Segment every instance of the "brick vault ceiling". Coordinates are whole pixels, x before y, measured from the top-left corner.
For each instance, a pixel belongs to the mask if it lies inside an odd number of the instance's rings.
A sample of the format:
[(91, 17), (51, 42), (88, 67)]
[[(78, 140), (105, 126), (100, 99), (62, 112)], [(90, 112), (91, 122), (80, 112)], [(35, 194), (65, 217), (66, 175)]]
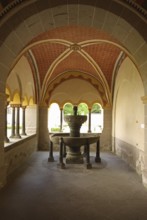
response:
[[(28, 46), (28, 50), (26, 53), (27, 60), (33, 57), (33, 61), (35, 58), (35, 64), (37, 67), (39, 75), (40, 84), (44, 94), (44, 98), (49, 89), (49, 85), (53, 82), (55, 83), (55, 79), (56, 79), (63, 74), (63, 78), (65, 77), (65, 73), (75, 72), (79, 72), (87, 74), (88, 78), (90, 76), (96, 79), (105, 90), (105, 87), (111, 92), (113, 73), (115, 67), (118, 59), (122, 50), (117, 45), (120, 43), (115, 39), (103, 32), (92, 28), (83, 27), (75, 26), (67, 26), (54, 29), (40, 35), (33, 39)], [(31, 56), (28, 56), (28, 51), (31, 52)]]

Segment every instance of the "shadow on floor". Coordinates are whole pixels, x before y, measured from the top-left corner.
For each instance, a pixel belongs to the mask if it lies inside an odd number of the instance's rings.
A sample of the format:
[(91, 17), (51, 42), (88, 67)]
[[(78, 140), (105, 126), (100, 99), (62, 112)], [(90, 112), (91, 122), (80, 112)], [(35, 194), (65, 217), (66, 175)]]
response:
[(35, 152), (26, 163), (13, 174), (9, 179), (8, 183), (0, 192), (0, 219), (5, 220), (56, 220), (127, 220), (147, 220), (147, 191), (142, 185), (140, 177), (124, 162), (119, 158), (111, 153), (107, 152), (101, 152), (102, 164), (96, 164), (94, 161), (94, 155), (91, 156), (92, 168), (88, 170), (85, 168), (85, 164), (79, 165), (66, 165), (66, 169), (64, 170), (57, 168), (58, 160), (58, 154), (55, 152), (55, 162), (48, 163), (48, 152)]

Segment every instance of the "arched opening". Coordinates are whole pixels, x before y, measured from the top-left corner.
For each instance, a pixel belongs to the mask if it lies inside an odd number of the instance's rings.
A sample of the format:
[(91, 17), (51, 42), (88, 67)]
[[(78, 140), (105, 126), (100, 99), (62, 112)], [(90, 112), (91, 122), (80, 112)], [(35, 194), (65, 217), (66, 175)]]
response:
[[(80, 103), (78, 106), (78, 114), (80, 115), (84, 115), (88, 116), (88, 110), (88, 105), (85, 103)], [(80, 130), (81, 133), (87, 133), (88, 129), (88, 117), (87, 118), (86, 122), (83, 123)]]
[[(73, 113), (73, 104), (71, 103), (65, 103), (63, 107), (63, 115), (72, 115)], [(66, 123), (63, 116), (63, 132), (66, 132), (64, 133), (68, 132), (69, 134), (70, 130), (69, 127), (67, 123), (67, 121)]]
[[(36, 99), (35, 90), (35, 85), (30, 65), (26, 57), (22, 56), (21, 58), (10, 72), (9, 76), (7, 77), (6, 84), (7, 104), (6, 109), (7, 107), (7, 114), (5, 122), (5, 126), (7, 131), (5, 133), (5, 142), (11, 144), (16, 142), (17, 141), (21, 141), (21, 139), (36, 133), (37, 123), (37, 111), (35, 103)], [(9, 144), (5, 144), (6, 147)], [(10, 139), (9, 141), (7, 140)]]
[[(13, 85), (16, 85), (11, 89), (13, 98), (14, 90), (18, 91), (22, 100), (25, 96), (30, 104), (34, 103), (42, 107), (46, 106), (56, 96), (61, 106), (66, 102), (70, 100), (68, 95), (65, 91), (54, 94), (56, 86), (66, 81), (71, 72), (77, 71), (79, 75), (74, 74), (75, 80), (71, 77), (69, 83), (63, 85), (71, 86), (74, 81), (75, 86), (70, 94), (76, 91), (77, 84), (80, 89), (81, 81), (84, 81), (82, 90), (84, 92), (88, 85), (89, 93), (82, 93), (77, 92), (77, 96), (73, 103), (79, 103), (89, 97), (88, 107), (93, 105), (90, 103), (100, 103), (104, 109), (105, 121), (108, 122), (111, 117), (111, 96), (114, 101), (114, 130), (115, 144), (117, 137), (132, 144), (136, 144), (130, 141), (126, 135), (122, 136), (118, 122), (120, 118), (120, 111), (119, 106), (121, 106), (120, 99), (112, 97), (111, 86), (116, 83), (115, 78), (112, 81), (112, 74), (114, 70), (119, 68), (122, 64), (118, 62), (122, 52), (125, 57), (129, 56), (138, 68), (144, 82), (144, 87), (146, 92), (146, 56), (147, 52), (146, 45), (146, 33), (142, 31), (146, 21), (133, 10), (128, 10), (129, 6), (115, 1), (111, 5), (103, 3), (99, 7), (99, 3), (93, 5), (93, 1), (88, 5), (80, 4), (78, 14), (75, 10), (72, 16), (67, 16), (71, 9), (67, 12), (67, 8), (72, 9), (77, 6), (77, 1), (73, 1), (73, 5), (69, 4), (68, 6), (64, 3), (60, 3), (64, 12), (56, 16), (47, 17), (50, 13), (50, 9), (55, 10), (60, 10), (60, 6), (51, 5), (47, 7), (39, 4), (43, 1), (29, 1), (27, 4), (17, 8), (18, 13), (13, 13), (6, 18), (7, 22), (3, 21), (2, 32), (2, 40), (1, 49), (2, 53), (0, 67), (0, 71), (3, 75), (0, 79), (1, 91), (2, 95), (0, 96), (1, 116), (2, 126), (4, 119), (4, 111), (3, 109), (5, 101), (4, 91), (6, 78), (20, 58), (24, 61), (22, 69), (26, 68), (26, 72), (16, 71)], [(109, 139), (108, 143), (104, 142), (105, 146), (111, 147), (111, 130), (105, 123), (103, 131), (103, 140)], [(124, 96), (122, 90), (126, 88), (129, 93), (127, 83), (122, 83), (119, 88), (115, 90), (115, 96), (117, 93), (119, 98)], [(34, 78), (35, 84), (31, 83), (23, 83), (30, 72), (32, 73), (31, 82)], [(36, 114), (30, 114), (30, 126), (33, 124)], [(27, 71), (26, 64), (28, 59), (31, 71)], [(20, 15), (26, 12), (27, 7), (29, 7), (28, 13), (23, 17)], [(13, 32), (7, 26), (14, 24)], [(145, 94), (139, 91), (139, 94), (143, 95), (146, 104), (146, 98)], [(134, 130), (130, 125), (131, 138)], [(58, 81), (58, 76), (67, 73)], [(139, 127), (139, 139), (144, 137), (142, 136)], [(54, 41), (54, 44), (47, 43), (50, 39)], [(40, 123), (39, 118), (36, 124), (39, 128)], [(65, 100), (60, 103), (60, 99), (64, 96)], [(143, 130), (146, 121), (141, 124)], [(47, 31), (44, 35), (40, 35), (44, 30)], [(40, 102), (40, 97), (43, 97), (43, 102)], [(3, 147), (3, 137), (0, 145)], [(31, 91), (28, 97), (27, 91)], [(42, 47), (44, 50), (37, 50)], [(41, 90), (44, 84), (44, 91)], [(30, 22), (32, 18), (35, 22)], [(123, 132), (125, 132), (124, 129), (122, 122)], [(79, 26), (77, 28), (77, 19)], [(147, 117), (143, 114), (145, 120)], [(144, 146), (147, 145), (145, 140)], [(77, 78), (79, 84), (76, 83)], [(139, 116), (136, 110), (136, 115)], [(137, 101), (134, 108), (138, 103)], [(67, 55), (71, 58), (70, 60)]]
[(49, 106), (48, 115), (48, 126), (49, 132), (59, 132), (60, 130), (60, 109), (58, 104), (57, 103), (53, 103)]
[(94, 103), (91, 110), (91, 128), (92, 132), (101, 133), (102, 133), (103, 127), (103, 111), (102, 106), (98, 103)]

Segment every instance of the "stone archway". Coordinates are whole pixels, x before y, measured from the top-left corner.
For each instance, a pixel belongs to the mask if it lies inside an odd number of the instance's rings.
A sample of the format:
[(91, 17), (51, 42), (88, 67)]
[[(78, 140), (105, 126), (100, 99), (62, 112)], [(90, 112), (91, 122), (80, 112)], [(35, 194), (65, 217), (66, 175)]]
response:
[[(0, 54), (1, 58), (0, 67), (0, 108), (1, 134), (0, 145), (3, 146), (4, 129), (4, 105), (6, 97), (5, 96), (6, 79), (11, 69), (18, 59), (20, 53), (28, 44), (33, 38), (47, 30), (62, 26), (76, 25), (88, 27), (93, 27), (104, 31), (118, 40), (129, 52), (142, 77), (144, 85), (144, 101), (146, 104), (147, 82), (146, 72), (147, 66), (146, 58), (147, 56), (146, 34), (143, 30), (146, 24), (146, 20), (136, 13), (133, 9), (129, 10), (129, 8), (119, 2), (113, 1), (108, 1), (108, 3), (101, 1), (95, 5), (95, 1), (91, 1), (91, 3), (76, 4), (74, 0), (72, 2), (72, 4), (65, 4), (65, 2), (55, 3), (49, 3), (44, 0), (40, 1), (35, 1), (31, 0), (22, 3), (4, 17), (0, 24), (0, 29), (2, 34), (0, 37), (1, 42), (0, 45)], [(145, 114), (145, 126), (146, 124), (147, 118)], [(147, 146), (147, 141), (145, 141), (145, 146)], [(3, 149), (1, 149), (2, 154), (3, 156)]]

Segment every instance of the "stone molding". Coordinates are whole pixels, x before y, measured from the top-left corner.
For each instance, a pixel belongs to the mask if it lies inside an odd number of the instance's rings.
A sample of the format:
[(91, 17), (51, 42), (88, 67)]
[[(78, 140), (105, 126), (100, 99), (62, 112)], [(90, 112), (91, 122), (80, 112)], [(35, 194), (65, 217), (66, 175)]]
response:
[(21, 3), (25, 1), (26, 0), (17, 0), (13, 1), (12, 3), (10, 3), (5, 7), (4, 8), (0, 13), (0, 19), (7, 14), (10, 10), (14, 8)]
[[(122, 3), (121, 2), (126, 5), (138, 12), (142, 17), (147, 18), (147, 10), (146, 10), (138, 4), (133, 0), (119, 0), (119, 1), (117, 0), (118, 3)], [(16, 0), (10, 3), (5, 7), (3, 9), (0, 13), (0, 19), (1, 19), (10, 11), (19, 5), (25, 2), (27, 2), (27, 0)]]
[(120, 0), (130, 6), (134, 9), (140, 14), (144, 17), (147, 18), (147, 11), (142, 7), (140, 7), (142, 6), (138, 4), (133, 0)]

